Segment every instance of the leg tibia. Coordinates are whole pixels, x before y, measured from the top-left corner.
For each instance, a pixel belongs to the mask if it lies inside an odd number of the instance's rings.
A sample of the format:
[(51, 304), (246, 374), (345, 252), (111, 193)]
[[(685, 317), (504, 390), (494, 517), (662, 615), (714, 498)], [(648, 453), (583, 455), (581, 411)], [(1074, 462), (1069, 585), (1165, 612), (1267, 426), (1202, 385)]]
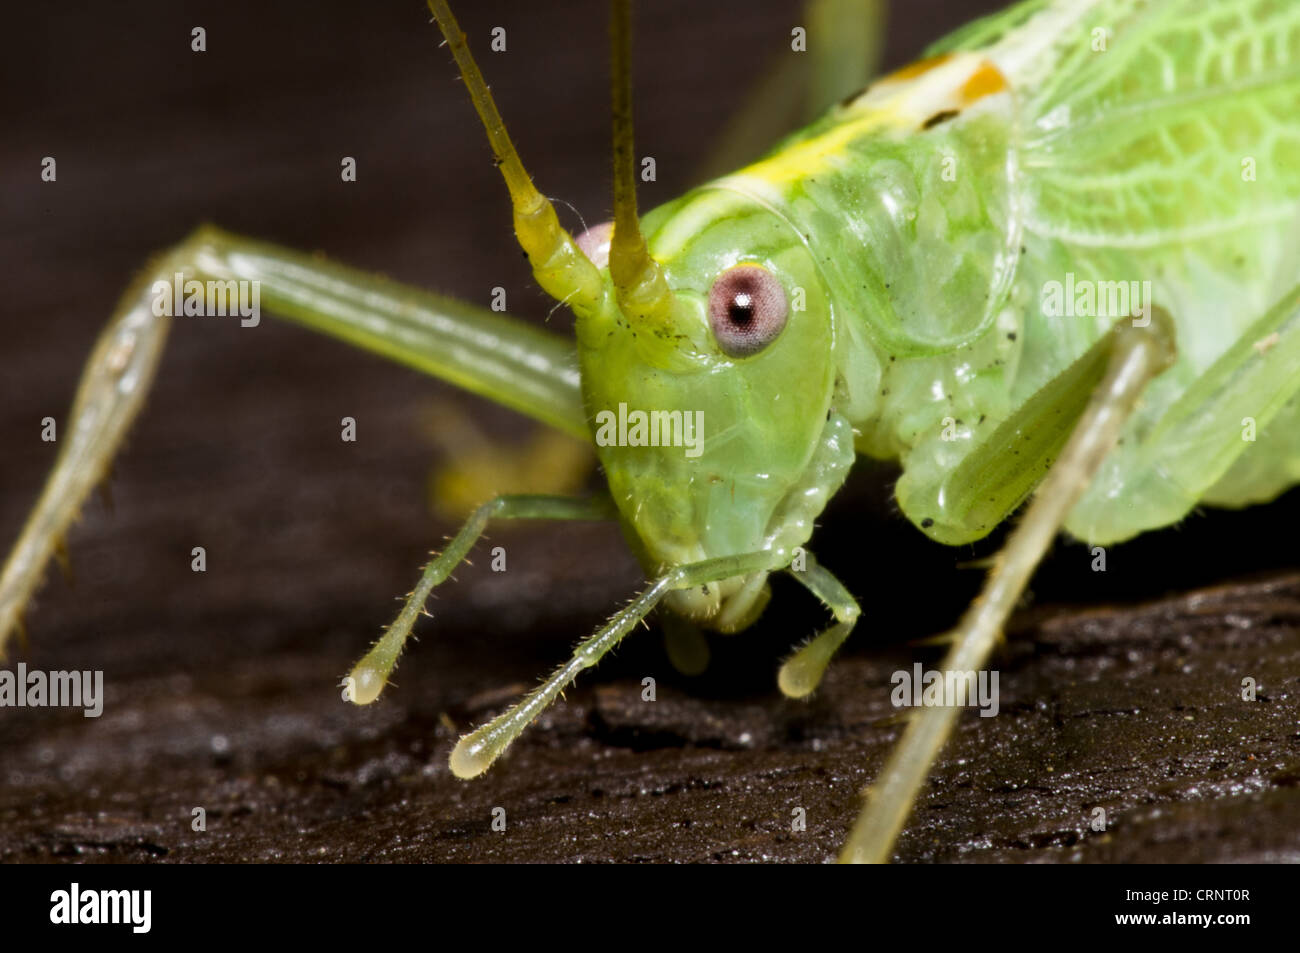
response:
[[(103, 478), (152, 381), (173, 313), (182, 313), (169, 293), (180, 274), (186, 302), (208, 308), (237, 281), (248, 291), (248, 299), (319, 331), (376, 352), (493, 399), (568, 433), (588, 438), (572, 344), (557, 336), (488, 310), (402, 286), (302, 254), (204, 227), (155, 262), (124, 296), (87, 362), (69, 419), (64, 426), (60, 453), (42, 494), (0, 574), (0, 654), (90, 489)], [(205, 290), (191, 301), (186, 282), (203, 281)], [(240, 324), (254, 328), (260, 316), (241, 316)]]
[(624, 609), (617, 613), (596, 633), (576, 647), (570, 659), (560, 666), (549, 679), (517, 705), (487, 724), (460, 739), (450, 758), (451, 771), (458, 777), (468, 779), (484, 772), (541, 712), (585, 669), (594, 665), (610, 650), (671, 591), (715, 583), (723, 580), (782, 568), (790, 562), (790, 553), (780, 548), (737, 556), (721, 557), (675, 568), (658, 578)]
[(0, 658), (4, 657), (7, 638), (19, 626), (20, 616), (43, 576), (51, 556), (62, 549), (66, 534), (91, 489), (106, 476), (109, 466), (128, 429), (141, 408), (156, 371), (171, 319), (154, 311), (153, 279), (183, 267), (184, 248), (163, 258), (156, 272), (137, 281), (124, 295), (114, 315), (93, 348), (64, 428), (57, 460), (38, 501), (0, 573)]
[(522, 495), (518, 496), (501, 496), (479, 507), (471, 516), (446, 549), (427, 564), (417, 585), (408, 596), (401, 612), (371, 649), (354, 667), (345, 680), (348, 698), (358, 704), (369, 704), (378, 698), (398, 660), (416, 619), (422, 614), (432, 589), (445, 580), (464, 559), (492, 519), (603, 520), (616, 518), (613, 506), (605, 497), (594, 500)]

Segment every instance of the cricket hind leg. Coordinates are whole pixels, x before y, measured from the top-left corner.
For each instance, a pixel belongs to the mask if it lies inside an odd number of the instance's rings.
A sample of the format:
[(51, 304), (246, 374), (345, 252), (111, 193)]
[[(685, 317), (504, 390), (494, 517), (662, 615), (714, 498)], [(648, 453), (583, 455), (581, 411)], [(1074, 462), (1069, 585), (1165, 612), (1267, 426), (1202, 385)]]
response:
[[(1100, 465), (1114, 446), (1146, 386), (1174, 361), (1174, 324), (1164, 311), (1153, 307), (1148, 327), (1135, 327), (1126, 322), (1114, 328), (1105, 375), (1092, 394), (1071, 435), (991, 568), (984, 588), (954, 631), (952, 645), (943, 663), (943, 671), (977, 672), (984, 667), (1006, 622), (1035, 569)], [(840, 862), (873, 863), (885, 862), (935, 758), (949, 736), (961, 708), (928, 706), (913, 713), (902, 737), (869, 792), (866, 803), (841, 854)]]
[(94, 347), (83, 372), (54, 467), (0, 574), (0, 658), (11, 634), (20, 629), (21, 617), (91, 489), (103, 480), (152, 383), (172, 319), (158, 305), (155, 284), (171, 285), (174, 276), (215, 283), (245, 282), (260, 290), (260, 304), (288, 319), (488, 397), (576, 437), (588, 436), (572, 342), (490, 310), (407, 287), (301, 253), (204, 227), (154, 261), (128, 289)]

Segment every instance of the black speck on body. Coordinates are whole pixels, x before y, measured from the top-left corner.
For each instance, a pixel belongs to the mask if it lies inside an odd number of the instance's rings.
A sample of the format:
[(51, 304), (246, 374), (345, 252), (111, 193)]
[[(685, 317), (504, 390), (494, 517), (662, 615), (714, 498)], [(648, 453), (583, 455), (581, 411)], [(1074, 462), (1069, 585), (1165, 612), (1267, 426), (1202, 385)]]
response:
[(958, 115), (958, 111), (954, 110), (943, 110), (936, 113), (925, 120), (921, 127), (923, 130), (927, 130), (948, 120)]

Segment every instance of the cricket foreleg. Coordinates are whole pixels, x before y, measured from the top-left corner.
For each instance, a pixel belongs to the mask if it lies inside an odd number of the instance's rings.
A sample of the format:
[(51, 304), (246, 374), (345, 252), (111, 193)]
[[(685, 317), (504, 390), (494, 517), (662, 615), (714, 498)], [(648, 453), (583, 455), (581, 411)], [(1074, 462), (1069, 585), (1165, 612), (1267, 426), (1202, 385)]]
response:
[(805, 697), (816, 689), (830, 660), (852, 631), (860, 614), (860, 607), (836, 577), (815, 562), (811, 554), (805, 554), (806, 566), (801, 570), (790, 569), (790, 574), (796, 578), (831, 611), (836, 621), (796, 651), (781, 667), (778, 678), (778, 685), (784, 694), (793, 698)]
[[(1114, 329), (1106, 371), (1062, 450), (1034, 497), (1024, 516), (996, 558), (984, 588), (954, 631), (952, 646), (943, 664), (944, 670), (962, 672), (982, 669), (1031, 575), (1095, 473), (1114, 445), (1147, 384), (1172, 363), (1174, 356), (1173, 323), (1163, 311), (1153, 308), (1149, 327), (1135, 327), (1126, 322)], [(869, 792), (866, 804), (841, 855), (840, 862), (885, 862), (936, 756), (952, 730), (960, 708), (926, 706), (913, 714), (902, 738)]]
[(625, 608), (617, 613), (591, 637), (578, 644), (569, 660), (559, 667), (549, 679), (508, 711), (459, 740), (450, 757), (450, 769), (458, 778), (469, 779), (484, 772), (541, 712), (585, 669), (593, 666), (609, 651), (670, 592), (719, 582), (726, 579), (779, 569), (789, 565), (792, 556), (788, 550), (775, 548), (747, 554), (715, 558), (677, 567), (660, 576)]
[(398, 660), (416, 619), (421, 615), (433, 588), (442, 583), (465, 558), (492, 519), (579, 520), (610, 520), (617, 517), (612, 503), (605, 495), (590, 500), (547, 496), (500, 496), (477, 508), (444, 551), (426, 564), (419, 581), (407, 598), (398, 616), (371, 649), (354, 667), (345, 680), (349, 699), (358, 704), (369, 704), (378, 698)]

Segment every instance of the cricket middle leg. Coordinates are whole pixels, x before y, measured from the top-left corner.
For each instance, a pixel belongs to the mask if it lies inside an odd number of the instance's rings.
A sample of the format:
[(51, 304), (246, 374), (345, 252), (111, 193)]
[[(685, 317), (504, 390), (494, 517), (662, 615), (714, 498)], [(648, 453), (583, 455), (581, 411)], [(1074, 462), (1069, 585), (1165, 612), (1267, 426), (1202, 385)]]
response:
[[(125, 293), (89, 357), (61, 437), (59, 455), (42, 492), (0, 573), (0, 659), (53, 555), (62, 550), (66, 535), (90, 490), (104, 478), (153, 381), (167, 336), (178, 307), (174, 286), (194, 287), (193, 304), (209, 308), (208, 295), (220, 293), (223, 304), (241, 283), (257, 290), (257, 300), (277, 315), (435, 376), (522, 412), (554, 428), (584, 439), (588, 436), (572, 342), (513, 318), (322, 260), (317, 256), (247, 239), (206, 226), (152, 261)], [(253, 334), (260, 314), (240, 319)]]

